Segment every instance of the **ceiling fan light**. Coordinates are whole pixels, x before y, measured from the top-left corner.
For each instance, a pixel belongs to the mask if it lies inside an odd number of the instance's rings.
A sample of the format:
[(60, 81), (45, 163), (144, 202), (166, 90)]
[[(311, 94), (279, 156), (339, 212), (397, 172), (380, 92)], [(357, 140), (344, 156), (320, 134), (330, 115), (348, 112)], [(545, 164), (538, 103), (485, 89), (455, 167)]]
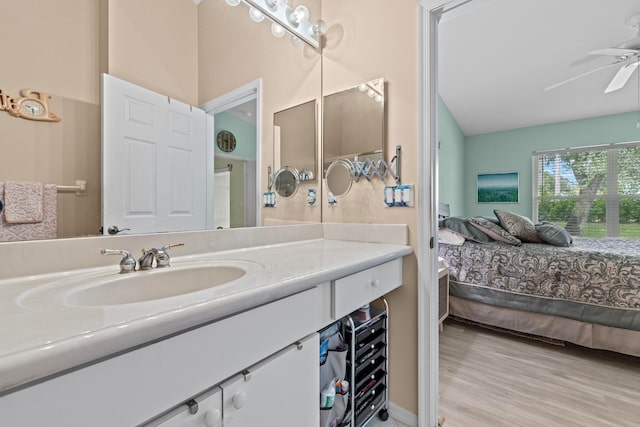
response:
[(225, 2), (229, 5), (233, 7), (238, 6), (241, 2), (241, 0), (225, 0)]

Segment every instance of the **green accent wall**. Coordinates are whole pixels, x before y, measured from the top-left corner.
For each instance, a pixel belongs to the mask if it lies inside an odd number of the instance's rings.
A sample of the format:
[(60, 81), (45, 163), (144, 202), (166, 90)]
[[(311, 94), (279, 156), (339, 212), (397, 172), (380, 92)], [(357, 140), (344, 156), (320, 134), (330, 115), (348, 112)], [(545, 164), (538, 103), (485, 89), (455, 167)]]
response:
[(227, 130), (234, 134), (236, 141), (236, 149), (230, 153), (226, 153), (219, 149), (214, 140), (215, 154), (230, 155), (248, 160), (256, 160), (257, 145), (256, 140), (256, 127), (226, 112), (222, 112), (214, 115), (214, 138), (217, 138), (217, 134), (222, 130)]
[(438, 96), (438, 140), (439, 144), (438, 155), (439, 181), (439, 202), (449, 204), (450, 206), (450, 214), (453, 216), (463, 216), (465, 207), (464, 176), (464, 159), (465, 137), (455, 119), (451, 114), (445, 103)]
[[(464, 216), (492, 216), (494, 209), (508, 210), (531, 218), (532, 212), (532, 152), (553, 149), (596, 145), (640, 140), (640, 131), (637, 127), (638, 112), (625, 113), (524, 128), (487, 134), (466, 137), (464, 147)], [(477, 173), (499, 173), (502, 172), (519, 172), (519, 203), (485, 204), (477, 204)], [(449, 178), (450, 174), (441, 168), (440, 173), (441, 181)], [(442, 190), (440, 200), (446, 202)], [(440, 159), (441, 164), (446, 160)]]

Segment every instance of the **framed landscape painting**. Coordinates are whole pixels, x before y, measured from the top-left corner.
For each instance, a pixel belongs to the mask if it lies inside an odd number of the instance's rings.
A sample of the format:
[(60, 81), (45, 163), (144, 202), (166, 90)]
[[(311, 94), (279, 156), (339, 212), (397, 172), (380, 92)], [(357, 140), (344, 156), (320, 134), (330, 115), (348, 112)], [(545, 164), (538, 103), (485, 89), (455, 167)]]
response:
[(519, 203), (519, 177), (518, 172), (508, 173), (478, 174), (477, 179), (477, 203)]

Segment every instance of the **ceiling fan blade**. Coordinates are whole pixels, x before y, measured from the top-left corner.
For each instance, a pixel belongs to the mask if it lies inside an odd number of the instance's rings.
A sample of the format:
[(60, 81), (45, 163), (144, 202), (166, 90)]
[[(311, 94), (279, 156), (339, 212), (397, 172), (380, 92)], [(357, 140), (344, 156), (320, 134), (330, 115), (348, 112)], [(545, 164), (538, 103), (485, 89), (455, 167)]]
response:
[(621, 89), (627, 82), (630, 78), (632, 74), (638, 66), (639, 62), (637, 61), (633, 63), (627, 64), (620, 68), (608, 86), (603, 93), (609, 93)]
[(602, 56), (594, 55), (588, 55), (579, 59), (575, 60), (569, 64), (569, 67), (572, 68), (592, 62), (599, 59), (602, 59)]
[(589, 55), (593, 55), (618, 56), (627, 56), (636, 54), (640, 53), (640, 50), (635, 49), (617, 48), (607, 48), (603, 49), (600, 49), (588, 52)]
[(575, 76), (563, 81), (550, 86), (545, 88), (544, 90), (547, 91), (555, 88), (570, 82), (591, 74), (604, 69), (614, 66), (619, 64), (619, 62), (613, 62), (615, 63), (608, 64), (601, 67), (596, 68), (581, 74)]

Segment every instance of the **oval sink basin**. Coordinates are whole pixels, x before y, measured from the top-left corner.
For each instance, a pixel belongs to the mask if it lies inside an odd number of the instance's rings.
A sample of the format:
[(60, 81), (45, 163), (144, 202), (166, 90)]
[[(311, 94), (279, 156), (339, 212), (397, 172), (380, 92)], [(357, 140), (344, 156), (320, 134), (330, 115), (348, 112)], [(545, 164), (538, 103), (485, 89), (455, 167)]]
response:
[(150, 301), (165, 298), (196, 292), (225, 284), (241, 278), (247, 273), (245, 269), (233, 266), (206, 265), (204, 266), (192, 266), (188, 268), (180, 268), (170, 267), (124, 274), (93, 281), (87, 285), (71, 291), (65, 298), (65, 303), (69, 305), (82, 306), (94, 306), (117, 305)]

